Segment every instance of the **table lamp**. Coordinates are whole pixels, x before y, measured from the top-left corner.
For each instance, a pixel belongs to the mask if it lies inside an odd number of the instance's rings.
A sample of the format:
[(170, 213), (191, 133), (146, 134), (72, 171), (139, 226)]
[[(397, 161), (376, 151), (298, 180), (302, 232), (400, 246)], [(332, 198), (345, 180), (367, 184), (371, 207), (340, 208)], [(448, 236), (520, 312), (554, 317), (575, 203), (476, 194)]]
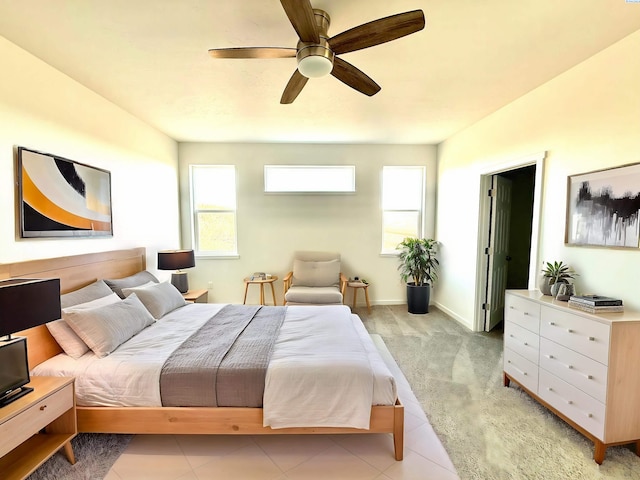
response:
[(0, 281), (0, 337), (7, 336), (6, 340), (10, 340), (13, 333), (40, 325), (61, 318), (60, 279), (27, 279), (13, 278)]
[(0, 340), (0, 408), (33, 391), (32, 387), (27, 386), (30, 380), (26, 337), (12, 337), (13, 333), (22, 331), (61, 318), (60, 279), (24, 279), (14, 278), (5, 280), (0, 280), (0, 337), (5, 337)]
[(182, 293), (187, 293), (189, 288), (188, 283), (187, 273), (179, 270), (186, 268), (190, 268), (195, 266), (194, 250), (166, 250), (158, 252), (158, 270), (177, 270), (172, 274), (171, 283)]

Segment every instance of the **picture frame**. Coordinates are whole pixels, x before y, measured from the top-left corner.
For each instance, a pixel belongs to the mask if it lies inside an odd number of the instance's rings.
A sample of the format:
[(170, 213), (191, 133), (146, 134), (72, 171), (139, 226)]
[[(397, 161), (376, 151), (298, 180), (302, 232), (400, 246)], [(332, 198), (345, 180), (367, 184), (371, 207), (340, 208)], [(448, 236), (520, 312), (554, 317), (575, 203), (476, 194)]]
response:
[(617, 167), (568, 176), (565, 243), (570, 245), (608, 247), (617, 248), (638, 248), (640, 244), (640, 162)]
[(72, 237), (96, 237), (113, 236), (111, 193), (111, 172), (59, 156), (17, 146), (16, 153), (17, 202), (18, 231), (21, 238)]

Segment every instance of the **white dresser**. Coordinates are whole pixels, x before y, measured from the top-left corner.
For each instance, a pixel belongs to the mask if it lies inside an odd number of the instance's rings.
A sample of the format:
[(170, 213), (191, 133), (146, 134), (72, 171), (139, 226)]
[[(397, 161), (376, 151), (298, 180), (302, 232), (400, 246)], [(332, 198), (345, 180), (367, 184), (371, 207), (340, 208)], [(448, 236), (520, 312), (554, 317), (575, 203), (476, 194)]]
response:
[(636, 452), (640, 456), (640, 312), (613, 313), (594, 315), (568, 307), (566, 302), (557, 301), (536, 291), (507, 290), (505, 300), (504, 345), (504, 385), (509, 387), (510, 381), (516, 382), (537, 400), (594, 442), (594, 460), (599, 464), (603, 463), (607, 446), (635, 442)]

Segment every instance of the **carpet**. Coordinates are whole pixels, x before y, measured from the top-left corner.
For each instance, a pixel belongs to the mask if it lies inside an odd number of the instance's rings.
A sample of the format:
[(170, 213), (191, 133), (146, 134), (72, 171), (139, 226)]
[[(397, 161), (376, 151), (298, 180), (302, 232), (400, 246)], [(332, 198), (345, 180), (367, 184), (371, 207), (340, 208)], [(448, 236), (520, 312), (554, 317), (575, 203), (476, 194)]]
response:
[(26, 480), (102, 480), (107, 474), (112, 466), (126, 448), (133, 435), (101, 434), (80, 433), (72, 440), (72, 444), (76, 460), (75, 464), (71, 465), (61, 451), (57, 453), (48, 460), (37, 470)]
[(370, 332), (379, 333), (405, 375), (451, 459), (461, 479), (494, 480), (559, 480), (640, 479), (640, 459), (629, 446), (610, 447), (601, 467), (592, 460), (594, 444), (536, 402), (515, 384), (506, 389), (502, 381), (502, 332), (480, 333), (471, 332), (435, 308), (427, 315), (413, 315), (406, 313), (406, 306), (377, 307), (371, 315), (358, 311)]

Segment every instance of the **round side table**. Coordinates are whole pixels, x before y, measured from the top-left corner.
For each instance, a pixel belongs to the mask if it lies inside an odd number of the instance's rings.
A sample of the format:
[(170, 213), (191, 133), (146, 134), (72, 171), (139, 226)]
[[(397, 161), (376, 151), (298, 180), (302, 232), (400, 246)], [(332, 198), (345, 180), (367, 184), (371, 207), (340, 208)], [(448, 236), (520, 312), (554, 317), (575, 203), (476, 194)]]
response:
[(250, 277), (244, 278), (245, 288), (243, 304), (246, 304), (246, 301), (249, 285), (254, 284), (259, 285), (260, 289), (260, 304), (265, 306), (264, 289), (264, 285), (268, 283), (271, 287), (274, 305), (277, 305), (273, 283), (279, 278), (277, 276), (273, 276), (265, 279), (253, 279)]
[(368, 312), (370, 313), (371, 311), (370, 303), (368, 294), (368, 290), (369, 284), (358, 281), (346, 283), (348, 287), (353, 289), (353, 296), (352, 309), (355, 309), (356, 305), (357, 292), (361, 289), (364, 290), (365, 298)]

